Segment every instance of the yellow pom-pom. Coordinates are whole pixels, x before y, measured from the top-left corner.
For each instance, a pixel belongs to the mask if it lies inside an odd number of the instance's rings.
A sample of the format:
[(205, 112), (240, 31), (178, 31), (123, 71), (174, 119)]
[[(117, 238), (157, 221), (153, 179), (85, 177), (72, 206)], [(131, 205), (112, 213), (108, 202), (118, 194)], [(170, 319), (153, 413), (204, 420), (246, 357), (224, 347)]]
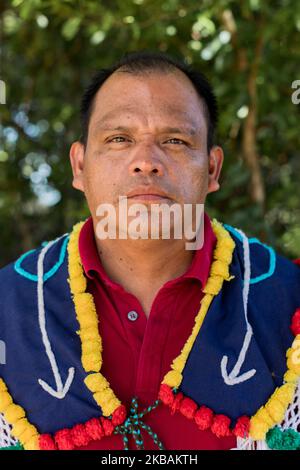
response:
[(183, 348), (180, 357), (175, 359), (173, 362), (174, 368), (172, 365), (172, 368), (177, 370), (182, 371), (189, 354), (195, 340), (195, 335), (193, 331)]
[(228, 264), (220, 260), (217, 260), (212, 263), (210, 272), (212, 275), (216, 275), (226, 278), (230, 275), (229, 274)]
[[(187, 358), (187, 353), (183, 353), (175, 359), (173, 360), (172, 364), (172, 368), (177, 371), (182, 371), (185, 365)], [(185, 345), (185, 349), (188, 349), (189, 344), (189, 340)]]
[(162, 383), (165, 384), (166, 384), (173, 388), (174, 387), (179, 387), (180, 384), (183, 378), (181, 373), (175, 370), (170, 370), (165, 376)]
[[(77, 319), (80, 325), (82, 331), (83, 330), (90, 328), (94, 328), (95, 334), (96, 336), (96, 330), (98, 327), (98, 320), (93, 316), (87, 315), (89, 314), (79, 313), (81, 314), (77, 314)], [(76, 303), (75, 301), (75, 305), (76, 307)]]
[(36, 434), (23, 444), (24, 449), (27, 450), (40, 450), (39, 445), (39, 436), (40, 435)]
[(102, 406), (101, 407), (103, 414), (103, 415), (107, 417), (111, 415), (121, 404), (118, 400), (113, 400)]
[(232, 252), (235, 247), (235, 243), (233, 239), (230, 237), (225, 237), (220, 240), (221, 256), (222, 259), (223, 255), (231, 253), (231, 259), (228, 261), (231, 261), (232, 257)]
[(97, 357), (96, 358), (94, 353), (90, 353), (92, 354), (88, 354), (82, 355), (82, 363), (83, 367), (86, 372), (99, 372), (99, 369), (100, 371), (102, 365), (102, 361), (101, 354), (97, 355)]
[(222, 236), (225, 230), (220, 222), (215, 218), (214, 217), (211, 221), (211, 224), (215, 233), (216, 234), (220, 236), (221, 234)]
[(297, 334), (295, 337), (294, 342), (293, 340), (292, 347), (295, 349), (300, 349), (300, 334)]
[(213, 295), (217, 295), (219, 292), (222, 286), (223, 282), (223, 278), (220, 276), (215, 276), (210, 278), (209, 278), (204, 289), (203, 290), (204, 293), (212, 294)]
[(286, 409), (291, 402), (292, 402), (294, 396), (296, 385), (294, 384), (288, 383), (283, 385), (276, 390), (275, 391), (273, 395), (273, 398), (277, 400), (278, 400)]
[(114, 395), (112, 391), (110, 389), (106, 389), (106, 390), (99, 392), (98, 392), (93, 395), (95, 400), (97, 403), (101, 408), (104, 416), (110, 416), (121, 403), (120, 402)]
[(88, 354), (92, 354), (92, 353), (98, 356), (100, 356), (101, 346), (101, 342), (98, 337), (96, 340), (86, 342), (82, 342), (82, 353), (83, 355)]
[(69, 266), (69, 275), (71, 279), (79, 277), (83, 277), (85, 278), (83, 274), (83, 269), (81, 264), (77, 262), (71, 262)]
[(112, 400), (115, 399), (115, 396), (113, 392), (110, 388), (107, 388), (103, 390), (95, 393), (94, 392), (93, 396), (96, 402), (102, 406), (105, 403), (107, 403)]
[(77, 319), (80, 325), (81, 329), (89, 328), (91, 327), (98, 328), (98, 319), (97, 314), (92, 296), (86, 292), (81, 294), (76, 294), (73, 298), (76, 310)]
[(293, 383), (297, 383), (298, 379), (298, 375), (294, 372), (290, 370), (288, 370), (284, 375), (284, 381), (287, 382)]
[(25, 417), (25, 413), (24, 409), (20, 406), (15, 404), (12, 404), (8, 406), (9, 407), (5, 410), (4, 415), (5, 419), (11, 424), (13, 424), (17, 422), (20, 419)]
[(78, 332), (82, 341), (82, 342), (91, 341), (95, 340), (96, 339), (101, 343), (102, 343), (101, 340), (97, 327), (95, 330), (95, 327), (88, 327), (90, 328), (80, 329), (79, 332)]
[(232, 254), (231, 250), (224, 250), (223, 247), (219, 246), (217, 246), (214, 251), (214, 258), (224, 262), (227, 264), (230, 264), (232, 260)]
[(300, 336), (298, 335), (297, 335), (294, 340), (292, 344), (292, 347), (288, 348), (286, 355), (287, 358), (293, 358), (293, 362), (296, 364), (300, 364)]
[(274, 426), (275, 422), (264, 407), (262, 406), (257, 412), (254, 417), (258, 420), (265, 423), (269, 427)]
[(89, 374), (84, 380), (85, 383), (89, 390), (94, 393), (94, 392), (98, 392), (103, 390), (109, 387), (109, 383), (103, 375), (99, 373), (95, 373), (93, 374)]
[(7, 389), (5, 382), (3, 381), (4, 380), (0, 378), (0, 392), (4, 392), (8, 390)]
[(26, 418), (22, 418), (16, 422), (12, 427), (12, 432), (13, 436), (19, 439), (20, 437), (27, 428), (28, 424), (28, 422)]
[(279, 400), (275, 400), (277, 399), (273, 397), (266, 403), (265, 408), (271, 417), (275, 422), (276, 423), (280, 423), (283, 419), (285, 414), (286, 408), (286, 407), (281, 404)]
[(13, 401), (10, 395), (7, 391), (4, 391), (0, 393), (0, 412), (5, 412), (5, 411), (8, 407), (10, 405), (14, 402)]
[(72, 278), (69, 283), (71, 292), (74, 295), (82, 293), (86, 290), (87, 284), (86, 278), (83, 276), (79, 276)]
[(253, 440), (261, 440), (265, 439), (266, 433), (268, 432), (269, 428), (268, 424), (266, 422), (262, 421), (255, 417), (252, 417), (250, 421), (250, 428), (249, 432), (250, 436)]
[(30, 425), (27, 421), (27, 425), (26, 428), (21, 434), (19, 438), (21, 442), (25, 444), (29, 441), (35, 436), (38, 435), (37, 429), (31, 423)]
[(88, 293), (83, 293), (76, 295), (74, 298), (74, 300), (76, 300), (78, 308), (82, 309), (82, 313), (86, 313), (87, 309), (90, 313), (91, 308), (93, 312), (96, 312), (94, 303), (92, 295)]
[[(297, 351), (293, 351), (288, 357), (287, 362), (287, 367), (293, 372), (299, 376), (300, 374), (300, 363), (298, 363), (298, 353)], [(295, 353), (295, 357), (294, 355)]]
[(79, 233), (85, 222), (86, 221), (82, 221), (77, 223), (73, 226), (72, 233), (76, 234), (80, 234)]
[(78, 247), (78, 240), (77, 240), (74, 239), (69, 241), (68, 249), (69, 259), (69, 267), (70, 269), (70, 265), (76, 264), (80, 266), (82, 265)]
[[(213, 295), (209, 293), (205, 293), (207, 294), (202, 298), (201, 303), (201, 312), (198, 313), (196, 321), (200, 321), (202, 316), (203, 316), (203, 312), (207, 313), (206, 312), (210, 305), (213, 298)], [(202, 313), (202, 315), (200, 314)]]
[(91, 315), (81, 312), (79, 315), (77, 312), (77, 319), (80, 325), (80, 331), (84, 331), (89, 329), (93, 329), (94, 331), (94, 337), (98, 336), (99, 338), (98, 329), (98, 318), (92, 313)]

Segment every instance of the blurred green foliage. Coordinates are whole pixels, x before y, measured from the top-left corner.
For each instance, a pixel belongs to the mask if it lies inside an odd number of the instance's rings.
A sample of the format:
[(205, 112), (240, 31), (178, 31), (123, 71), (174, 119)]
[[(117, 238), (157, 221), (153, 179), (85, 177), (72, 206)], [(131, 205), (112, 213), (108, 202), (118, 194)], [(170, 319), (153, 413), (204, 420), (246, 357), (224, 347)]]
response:
[(108, 0), (13, 0), (1, 3), (1, 79), (6, 83), (6, 104), (1, 104), (0, 181), (0, 267), (43, 241), (70, 230), (73, 223), (87, 216), (88, 212), (83, 196), (72, 188), (69, 155), (70, 144), (79, 137), (79, 103), (82, 92), (94, 72), (101, 67), (110, 65), (125, 52), (140, 49), (160, 50), (186, 60), (204, 72), (212, 82), (220, 103), (219, 143), (224, 147), (225, 155), (220, 191), (208, 196), (207, 209), (210, 216), (235, 226), (273, 246), (281, 253), (291, 258), (300, 257), (300, 158), (299, 105), (292, 103), (292, 82), (300, 78), (300, 3), (292, 0), (246, 0), (242, 2), (234, 0)]

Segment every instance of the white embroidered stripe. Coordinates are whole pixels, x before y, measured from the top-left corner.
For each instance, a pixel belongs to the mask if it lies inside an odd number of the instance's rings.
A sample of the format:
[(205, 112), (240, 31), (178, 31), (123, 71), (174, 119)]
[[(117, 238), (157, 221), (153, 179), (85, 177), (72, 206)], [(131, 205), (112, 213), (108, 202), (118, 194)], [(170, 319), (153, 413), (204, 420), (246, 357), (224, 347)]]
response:
[(247, 352), (248, 351), (253, 333), (251, 325), (249, 324), (247, 310), (248, 312), (248, 302), (251, 274), (251, 272), (249, 241), (246, 235), (240, 230), (236, 229), (241, 235), (243, 242), (244, 270), (243, 300), (244, 315), (247, 328), (242, 348), (237, 361), (231, 372), (228, 374), (227, 368), (228, 362), (228, 356), (223, 356), (221, 363), (221, 371), (224, 382), (228, 385), (231, 386), (247, 381), (255, 375), (257, 369), (252, 369), (240, 375), (239, 374), (244, 363)]
[(67, 379), (64, 385), (63, 385), (62, 381), (55, 356), (52, 350), (50, 341), (47, 333), (46, 324), (44, 298), (44, 294), (43, 290), (44, 286), (44, 271), (43, 264), (46, 253), (53, 245), (65, 235), (62, 236), (48, 243), (41, 251), (38, 258), (37, 269), (38, 282), (37, 283), (38, 307), (38, 313), (39, 325), (42, 335), (42, 339), (45, 349), (45, 351), (49, 360), (54, 377), (56, 386), (56, 390), (51, 387), (51, 386), (41, 379), (37, 379), (39, 383), (44, 390), (52, 396), (58, 399), (63, 399), (67, 393), (73, 380), (75, 371), (74, 367), (69, 367)]

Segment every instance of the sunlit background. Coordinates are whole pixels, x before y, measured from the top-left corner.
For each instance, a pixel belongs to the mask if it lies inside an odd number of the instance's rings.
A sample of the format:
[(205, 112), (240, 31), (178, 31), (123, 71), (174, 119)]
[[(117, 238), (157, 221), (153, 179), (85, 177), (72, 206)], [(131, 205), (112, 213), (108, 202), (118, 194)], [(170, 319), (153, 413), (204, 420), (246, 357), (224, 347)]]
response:
[(0, 267), (14, 260), (22, 253), (71, 229), (74, 223), (89, 216), (83, 195), (72, 188), (68, 153), (71, 143), (79, 137), (79, 106), (81, 95), (92, 74), (98, 69), (110, 65), (125, 52), (140, 49), (160, 50), (185, 60), (206, 74), (215, 88), (220, 108), (218, 143), (224, 147), (225, 155), (220, 192), (208, 196), (207, 211), (210, 216), (242, 229), (250, 236), (254, 236), (276, 248), (278, 252), (291, 258), (300, 257), (300, 107), (292, 102), (292, 82), (300, 78), (300, 3), (292, 0), (263, 1), (205, 0), (200, 2), (193, 0), (13, 0), (1, 3), (1, 65), (0, 78), (6, 85), (6, 103), (0, 104), (1, 117), (0, 166)]

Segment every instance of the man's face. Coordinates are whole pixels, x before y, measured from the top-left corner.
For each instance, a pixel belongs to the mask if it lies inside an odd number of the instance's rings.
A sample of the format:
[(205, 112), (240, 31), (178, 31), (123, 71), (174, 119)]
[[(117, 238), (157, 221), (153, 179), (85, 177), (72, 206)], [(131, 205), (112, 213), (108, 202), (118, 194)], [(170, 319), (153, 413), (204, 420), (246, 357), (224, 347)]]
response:
[(216, 147), (208, 156), (207, 149), (207, 124), (202, 101), (189, 80), (180, 70), (169, 73), (153, 72), (149, 74), (137, 75), (117, 71), (108, 78), (96, 95), (89, 125), (88, 139), (85, 151), (82, 144), (77, 142), (72, 145), (70, 154), (74, 177), (73, 186), (84, 191), (92, 216), (95, 217), (97, 207), (104, 202), (117, 206), (120, 196), (125, 196), (139, 188), (150, 187), (165, 193), (167, 197), (163, 199), (147, 197), (128, 199), (128, 202), (180, 204), (189, 203), (204, 203), (207, 193), (218, 189), (218, 179), (222, 164), (223, 156), (221, 149)]

